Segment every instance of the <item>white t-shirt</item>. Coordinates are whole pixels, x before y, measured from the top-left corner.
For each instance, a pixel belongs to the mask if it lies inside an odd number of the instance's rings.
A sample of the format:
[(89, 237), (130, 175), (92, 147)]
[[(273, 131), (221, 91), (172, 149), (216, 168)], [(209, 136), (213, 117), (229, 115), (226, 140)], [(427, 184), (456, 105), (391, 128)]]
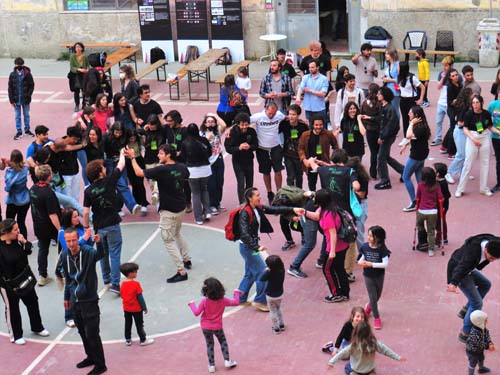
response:
[[(403, 98), (410, 98), (417, 97), (418, 93), (417, 88), (421, 83), (417, 78), (416, 76), (412, 75), (411, 75), (407, 78), (405, 87), (400, 85), (400, 97)], [(413, 82), (413, 87), (412, 85)]]
[(364, 101), (365, 97), (364, 92), (360, 88), (356, 87), (353, 91), (350, 91), (345, 88), (341, 89), (337, 94), (337, 99), (335, 107), (334, 122), (335, 126), (339, 126), (342, 119), (345, 106), (350, 102), (355, 102), (359, 108)]
[(251, 80), (249, 77), (245, 78), (242, 78), (238, 76), (235, 82), (238, 87), (238, 88), (247, 90), (247, 91), (251, 90), (252, 84), (251, 85)]
[[(447, 85), (443, 85), (440, 91), (438, 102), (438, 104), (443, 106), (447, 107)], [(438, 83), (441, 79), (443, 74), (445, 74), (442, 70), (438, 75)]]
[(267, 116), (265, 111), (262, 111), (251, 116), (250, 122), (256, 124), (256, 132), (257, 134), (259, 147), (262, 148), (270, 149), (280, 144), (279, 131), (279, 124), (286, 116), (278, 110), (272, 119)]

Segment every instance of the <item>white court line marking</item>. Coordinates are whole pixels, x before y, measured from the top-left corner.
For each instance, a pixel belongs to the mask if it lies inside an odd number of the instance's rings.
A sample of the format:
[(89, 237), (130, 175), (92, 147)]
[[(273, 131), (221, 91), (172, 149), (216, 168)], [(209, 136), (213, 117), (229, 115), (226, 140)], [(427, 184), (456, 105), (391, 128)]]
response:
[[(65, 327), (62, 331), (33, 361), (22, 373), (21, 375), (26, 375), (30, 374), (33, 369), (44, 359), (55, 346), (61, 342), (64, 337), (71, 331), (71, 328)], [(145, 249), (154, 239), (160, 231), (158, 227), (144, 244), (139, 249), (132, 257), (128, 262), (133, 262)], [(105, 287), (100, 290), (98, 294), (100, 299), (108, 289)]]

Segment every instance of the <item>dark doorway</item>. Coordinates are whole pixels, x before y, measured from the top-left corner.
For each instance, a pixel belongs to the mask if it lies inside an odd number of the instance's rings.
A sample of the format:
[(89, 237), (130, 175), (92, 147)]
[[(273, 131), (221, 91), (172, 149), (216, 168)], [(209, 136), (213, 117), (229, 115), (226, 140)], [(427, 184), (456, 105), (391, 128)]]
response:
[(341, 52), (348, 52), (348, 20), (346, 8), (346, 0), (319, 0), (319, 29), (320, 40), (325, 42), (327, 47), (330, 51)]

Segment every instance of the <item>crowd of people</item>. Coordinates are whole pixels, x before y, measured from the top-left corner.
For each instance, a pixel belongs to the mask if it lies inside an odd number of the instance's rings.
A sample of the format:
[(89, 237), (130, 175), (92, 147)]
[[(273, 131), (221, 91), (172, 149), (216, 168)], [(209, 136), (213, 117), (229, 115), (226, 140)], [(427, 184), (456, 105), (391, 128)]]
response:
[[(24, 119), (24, 136), (35, 137), (24, 154), (15, 148), (8, 159), (1, 159), (0, 169), (5, 169), (6, 219), (0, 223), (0, 284), (7, 313), (12, 343), (25, 345), (19, 308), (20, 299), (27, 307), (32, 331), (41, 336), (49, 336), (41, 321), (35, 283), (42, 287), (50, 283), (48, 256), (51, 241), (57, 241), (60, 254), (55, 270), (56, 278), (65, 280), (64, 301), (66, 325), (78, 328), (87, 356), (77, 367), (95, 366), (89, 375), (107, 371), (99, 331), (96, 262), (100, 262), (103, 281), (111, 292), (123, 297), (126, 345), (131, 345), (131, 324), (135, 321), (141, 345), (153, 344), (144, 331), (143, 313), (148, 312), (137, 277), (138, 264), (121, 262), (122, 238), (120, 224), (125, 208), (132, 214), (148, 215), (149, 204), (158, 209), (161, 234), (166, 249), (176, 267), (176, 273), (165, 281), (172, 283), (187, 281), (192, 262), (188, 244), (180, 233), (185, 214), (193, 211), (195, 224), (202, 225), (224, 211), (224, 149), (231, 157), (240, 207), (234, 213), (234, 231), (245, 266), (243, 278), (232, 299), (224, 298), (224, 287), (215, 277), (204, 281), (201, 304), (188, 303), (195, 316), (201, 314), (201, 325), (207, 346), (209, 372), (215, 372), (213, 335), (220, 341), (226, 367), (234, 368), (222, 326), (222, 314), (226, 306), (247, 305), (251, 285), (256, 284), (257, 293), (251, 304), (258, 310), (270, 312), (273, 333), (280, 334), (285, 328), (281, 306), (285, 273), (300, 279), (309, 277), (300, 267), (317, 243), (317, 233), (322, 234), (322, 246), (315, 266), (322, 269), (328, 289), (324, 302), (341, 303), (350, 300), (350, 283), (356, 281), (353, 271), (357, 263), (363, 270), (368, 299), (366, 306), (354, 308), (336, 343), (326, 343), (322, 350), (335, 356), (328, 363), (350, 357), (346, 374), (370, 374), (375, 370), (374, 353), (379, 352), (399, 361), (401, 357), (375, 339), (367, 318), (373, 313), (373, 329), (383, 329), (378, 305), (391, 252), (386, 246), (386, 230), (377, 224), (366, 229), (369, 181), (378, 179), (375, 190), (392, 189), (388, 165), (394, 169), (407, 190), (410, 202), (402, 211), (416, 211), (417, 248), (432, 257), (439, 246), (448, 243), (446, 218), (451, 196), (448, 186), (461, 174), (455, 197), (463, 196), (474, 159), (480, 157), (480, 193), (489, 196), (500, 190), (500, 102), (498, 98), (500, 73), (492, 87), (493, 100), (486, 109), (471, 66), (465, 65), (461, 75), (453, 66), (453, 58), (445, 57), (438, 77), (437, 132), (432, 134), (424, 109), (428, 107), (429, 65), (423, 50), (417, 50), (418, 75), (411, 73), (407, 62), (399, 62), (396, 49), (387, 48), (385, 69), (380, 72), (370, 44), (364, 44), (352, 59), (356, 73), (339, 66), (336, 81), (331, 81), (331, 55), (318, 40), (310, 43), (311, 54), (302, 60), (298, 74), (285, 58), (286, 51), (278, 50), (258, 88), (265, 107), (252, 115), (246, 101), (252, 83), (245, 68), (239, 70), (238, 77), (227, 75), (220, 89), (220, 100), (215, 113), (207, 113), (199, 124), (184, 125), (181, 113), (174, 109), (164, 113), (159, 103), (152, 99), (150, 85), (137, 83), (132, 66), (120, 66), (121, 90), (114, 94), (103, 70), (90, 68), (83, 43), (75, 43), (70, 60), (70, 88), (74, 92), (75, 122), (63, 136), (51, 139), (46, 125), (37, 125), (31, 134), (29, 111), (35, 80), (21, 58), (17, 58), (8, 83), (9, 100), (16, 113), (16, 141), (22, 137), (21, 114)], [(468, 239), (451, 257), (448, 267), (448, 291), (460, 288), (469, 301), (459, 314), (465, 320), (459, 339), (467, 344), (470, 374), (478, 363), (480, 373), (486, 372), (479, 347), (493, 349), (490, 339), (479, 345), (477, 337), (486, 329), (482, 301), (491, 286), (480, 269), (500, 257), (500, 241), (495, 236)], [(302, 238), (300, 250), (287, 269), (279, 256), (267, 254), (258, 234), (273, 232), (266, 214), (280, 215), (280, 227), (285, 239), (283, 252), (296, 246), (290, 230), (297, 230)], [(32, 247), (26, 226), (26, 218), (30, 207), (38, 250), (38, 281), (27, 263)], [(449, 167), (442, 163), (425, 166), (431, 146), (436, 146), (453, 161)], [(402, 125), (401, 155), (409, 148), (409, 156), (404, 166), (390, 155), (399, 133)], [(497, 183), (492, 189), (487, 186), (491, 142), (495, 150)], [(267, 204), (262, 204), (260, 192), (254, 186), (254, 157), (266, 189)], [(90, 70), (97, 74), (92, 93), (89, 89)], [(366, 147), (370, 154), (366, 169), (362, 163)], [(450, 130), (443, 132), (444, 117), (449, 116)], [(349, 221), (355, 236), (346, 235)], [(296, 187), (296, 197), (287, 194)], [(120, 272), (127, 278), (120, 284)], [(336, 100), (330, 114), (330, 101)]]

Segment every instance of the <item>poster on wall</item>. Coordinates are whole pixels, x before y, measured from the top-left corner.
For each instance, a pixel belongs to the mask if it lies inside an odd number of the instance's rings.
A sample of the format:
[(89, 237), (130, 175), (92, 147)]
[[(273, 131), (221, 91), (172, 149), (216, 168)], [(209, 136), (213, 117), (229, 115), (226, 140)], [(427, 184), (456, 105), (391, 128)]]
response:
[(186, 1), (180, 0), (176, 0), (176, 14), (177, 36), (178, 40), (208, 40), (207, 6), (206, 0), (192, 0)]
[(233, 62), (238, 62), (244, 59), (243, 29), (242, 24), (242, 13), (241, 0), (210, 0), (210, 19), (212, 39), (212, 48), (222, 48), (226, 47), (230, 49)]

